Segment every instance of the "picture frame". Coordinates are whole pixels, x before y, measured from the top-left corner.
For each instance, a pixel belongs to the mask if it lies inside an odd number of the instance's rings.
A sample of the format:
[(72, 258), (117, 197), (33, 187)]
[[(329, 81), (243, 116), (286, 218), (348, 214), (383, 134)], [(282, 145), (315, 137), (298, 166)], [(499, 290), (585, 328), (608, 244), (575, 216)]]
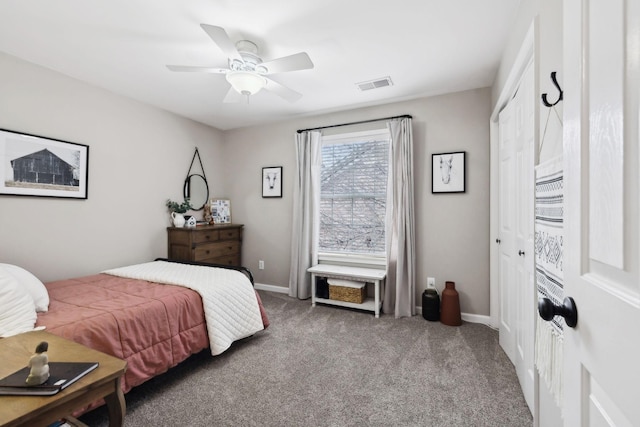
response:
[(466, 190), (466, 151), (458, 151), (460, 152), (438, 153), (432, 154), (432, 193), (464, 193)]
[(211, 199), (209, 205), (210, 205), (211, 215), (214, 224), (227, 224), (231, 223), (231, 205), (230, 200), (226, 199)]
[(0, 195), (8, 195), (63, 198), (88, 199), (88, 172), (89, 146), (61, 140), (4, 129), (0, 129)]
[(262, 167), (262, 198), (282, 198), (282, 187), (283, 167)]

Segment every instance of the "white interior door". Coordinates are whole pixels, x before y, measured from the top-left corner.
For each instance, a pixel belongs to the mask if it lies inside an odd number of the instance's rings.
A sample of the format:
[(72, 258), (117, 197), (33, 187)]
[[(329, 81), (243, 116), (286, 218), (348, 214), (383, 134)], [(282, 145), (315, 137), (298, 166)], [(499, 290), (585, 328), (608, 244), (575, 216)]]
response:
[(517, 327), (516, 332), (516, 371), (527, 403), (532, 411), (534, 402), (534, 346), (535, 338), (534, 327), (536, 316), (535, 304), (536, 290), (534, 268), (534, 201), (535, 197), (534, 188), (535, 181), (534, 172), (534, 127), (535, 123), (534, 108), (534, 68), (530, 64), (524, 75), (515, 99), (516, 103), (516, 147), (515, 151), (516, 167), (514, 179), (516, 183), (516, 208), (515, 239), (517, 255), (515, 258), (517, 295), (516, 308)]
[(514, 283), (515, 279), (515, 213), (515, 183), (513, 179), (515, 168), (515, 136), (514, 103), (510, 102), (499, 114), (499, 215), (498, 225), (499, 236), (496, 242), (499, 246), (499, 258), (498, 265), (500, 289), (500, 312), (499, 341), (501, 346), (511, 361), (515, 366), (516, 331), (517, 327), (515, 317), (516, 300)]
[(578, 313), (577, 327), (564, 330), (564, 421), (566, 426), (640, 426), (640, 252), (639, 248), (640, 232), (639, 197), (640, 187), (639, 107), (640, 93), (640, 3), (636, 0), (564, 0), (564, 51), (565, 93), (564, 118), (565, 221), (565, 296), (574, 297)]
[(532, 411), (534, 402), (534, 341), (535, 301), (533, 228), (534, 220), (534, 178), (533, 174), (535, 125), (534, 108), (534, 70), (531, 63), (524, 73), (516, 93), (499, 115), (500, 136), (499, 141), (499, 156), (500, 160), (499, 177), (499, 222), (500, 258), (499, 262), (500, 294), (500, 344), (514, 365), (526, 400)]

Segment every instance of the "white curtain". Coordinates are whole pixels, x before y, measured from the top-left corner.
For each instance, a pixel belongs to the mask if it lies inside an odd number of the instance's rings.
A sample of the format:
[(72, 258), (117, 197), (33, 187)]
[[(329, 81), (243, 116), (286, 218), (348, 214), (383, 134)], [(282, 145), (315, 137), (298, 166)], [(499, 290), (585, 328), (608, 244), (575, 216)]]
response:
[(394, 313), (396, 318), (405, 317), (415, 315), (415, 241), (413, 160), (412, 122), (410, 118), (389, 121), (388, 126), (391, 138), (387, 190), (386, 221), (385, 230), (387, 258), (387, 275), (384, 294), (383, 309), (384, 313)]
[(321, 131), (307, 131), (296, 134), (297, 171), (294, 184), (293, 205), (293, 221), (291, 251), (291, 265), (289, 283), (289, 296), (301, 299), (311, 298), (311, 276), (306, 270), (317, 263), (317, 246), (319, 231), (320, 177), (320, 172), (322, 163), (321, 148)]

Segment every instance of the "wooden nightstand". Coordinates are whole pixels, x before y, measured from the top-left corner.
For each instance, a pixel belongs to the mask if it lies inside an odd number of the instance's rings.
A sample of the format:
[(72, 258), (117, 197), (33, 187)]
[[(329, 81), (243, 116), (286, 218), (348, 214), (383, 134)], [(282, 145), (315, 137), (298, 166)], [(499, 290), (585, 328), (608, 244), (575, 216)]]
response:
[(51, 361), (98, 362), (100, 366), (54, 396), (0, 396), (0, 427), (27, 426), (45, 426), (59, 419), (68, 417), (73, 411), (80, 409), (102, 398), (106, 401), (109, 413), (110, 427), (118, 427), (123, 425), (125, 413), (125, 400), (120, 384), (121, 378), (126, 369), (127, 362), (44, 331), (32, 331), (0, 340), (0, 353), (4, 359), (0, 367), (0, 379), (26, 366), (37, 345), (43, 341), (47, 341), (49, 345), (47, 353)]

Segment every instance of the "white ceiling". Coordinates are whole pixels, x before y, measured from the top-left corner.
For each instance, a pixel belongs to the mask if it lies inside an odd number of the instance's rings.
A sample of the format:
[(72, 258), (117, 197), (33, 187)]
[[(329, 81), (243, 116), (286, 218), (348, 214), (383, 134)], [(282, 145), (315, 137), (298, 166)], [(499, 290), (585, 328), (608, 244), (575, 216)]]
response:
[[(121, 0), (1, 0), (0, 5), (0, 50), (91, 84), (224, 130), (276, 121), (293, 117), (342, 110), (488, 86), (492, 85), (508, 33), (515, 19), (520, 0)], [(227, 58), (201, 27), (201, 23), (224, 27), (233, 41), (248, 39), (257, 44), (264, 61), (306, 51), (315, 65), (313, 69), (272, 75), (272, 79), (303, 94), (299, 101), (290, 103), (265, 90), (251, 97), (249, 103), (222, 103), (229, 86), (223, 75), (217, 74), (170, 72), (165, 64), (227, 67)], [(386, 77), (392, 78), (393, 86), (364, 92), (359, 90), (355, 83)]]

